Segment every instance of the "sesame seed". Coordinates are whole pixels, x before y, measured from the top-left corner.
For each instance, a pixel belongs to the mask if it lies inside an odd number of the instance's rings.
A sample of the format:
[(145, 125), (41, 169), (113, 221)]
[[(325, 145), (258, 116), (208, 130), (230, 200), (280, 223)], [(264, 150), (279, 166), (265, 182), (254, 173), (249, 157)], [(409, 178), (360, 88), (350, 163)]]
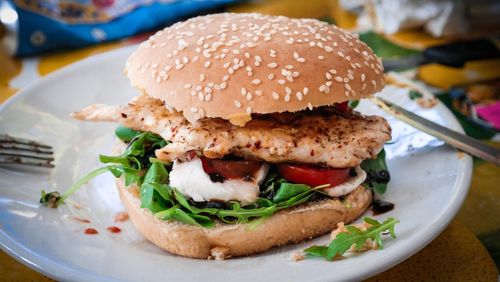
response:
[(258, 96), (262, 96), (263, 94), (264, 93), (260, 90), (255, 90), (255, 94)]
[(241, 93), (242, 95), (246, 95), (247, 94), (247, 90), (245, 88), (241, 88)]
[(290, 94), (286, 94), (284, 98), (285, 102), (289, 102), (290, 100)]
[(292, 91), (291, 90), (289, 87), (285, 87), (285, 90), (286, 94), (291, 94)]
[(200, 101), (204, 101), (204, 96), (202, 92), (198, 92), (198, 97)]
[(246, 96), (247, 100), (250, 101), (253, 99), (253, 96), (249, 91)]
[(279, 82), (278, 83), (282, 85), (286, 84), (285, 83), (285, 80), (281, 79), (277, 81)]
[(262, 62), (262, 60), (260, 56), (255, 56), (255, 61), (260, 62)]
[(190, 96), (196, 96), (197, 94), (198, 93), (194, 90), (192, 90), (190, 94), (192, 95)]
[(223, 82), (219, 85), (220, 89), (225, 89), (227, 86), (227, 82)]
[(204, 64), (204, 67), (207, 68), (211, 65), (211, 62), (210, 61), (206, 61)]
[(266, 77), (270, 80), (274, 79), (275, 76), (274, 73), (271, 73)]
[(284, 67), (289, 70), (293, 69), (293, 66), (292, 65), (288, 65)]
[(326, 88), (326, 85), (322, 85), (319, 87), (319, 91), (321, 92), (324, 92)]
[(325, 46), (324, 49), (326, 52), (332, 52), (333, 50), (333, 48), (329, 46)]
[(324, 58), (325, 57), (321, 55), (319, 56), (318, 57), (319, 60), (323, 60)]
[(260, 62), (259, 61), (255, 61), (254, 65), (258, 67), (259, 65), (260, 67)]
[(296, 61), (302, 63), (306, 62), (305, 61), (305, 59), (303, 58), (297, 58)]
[(212, 94), (207, 94), (205, 97), (205, 101), (208, 102), (210, 101), (212, 96), (210, 95)]
[(299, 58), (300, 57), (298, 53), (296, 52), (294, 52), (293, 55), (295, 59)]
[(338, 51), (337, 54), (338, 56), (343, 57), (344, 57), (344, 54), (340, 51)]
[(229, 78), (229, 76), (228, 75), (224, 75), (222, 79), (223, 81), (227, 81)]
[(297, 98), (300, 102), (302, 100), (303, 96), (301, 92), (297, 92), (296, 95)]
[(247, 52), (246, 51), (244, 55), (247, 59), (250, 58), (250, 54)]
[(299, 72), (292, 72), (292, 77), (296, 78), (297, 77), (299, 76)]
[(331, 69), (328, 71), (332, 74), (337, 74), (337, 71), (335, 69)]
[(261, 80), (259, 79), (256, 79), (252, 80), (252, 83), (255, 85), (257, 85), (261, 83)]
[(325, 89), (325, 94), (331, 93), (330, 92), (330, 88), (326, 86)]
[(198, 112), (198, 108), (194, 107), (191, 107), (190, 110), (193, 114), (194, 113)]
[(188, 83), (187, 82), (184, 86), (185, 89), (188, 89), (192, 87), (192, 84)]
[(328, 80), (331, 80), (332, 79), (332, 75), (328, 72), (326, 72), (325, 75)]
[(178, 66), (177, 64), (175, 68), (178, 69), (176, 70), (182, 69), (184, 65), (182, 64), (178, 64)]
[(228, 68), (228, 70), (229, 74), (233, 74), (234, 73), (234, 69), (232, 68)]
[(272, 92), (272, 96), (275, 100), (279, 100), (279, 94), (275, 92)]
[(202, 83), (205, 79), (205, 75), (204, 74), (200, 74), (199, 79)]
[(313, 110), (313, 107), (311, 103), (308, 103), (308, 108), (309, 110)]
[(344, 87), (348, 90), (350, 90), (348, 91), (352, 90), (349, 84), (345, 83), (347, 84), (344, 84)]
[(328, 81), (324, 84), (329, 87), (330, 86), (332, 85), (332, 81)]
[(237, 108), (241, 108), (242, 105), (240, 101), (236, 100), (235, 99), (234, 104)]
[(303, 90), (304, 95), (307, 95), (309, 92), (309, 90), (306, 86)]
[(276, 68), (277, 66), (277, 64), (273, 62), (274, 63), (269, 63), (267, 66), (270, 68)]
[(249, 114), (251, 114), (252, 110), (253, 109), (249, 106), (248, 108), (247, 106), (246, 112)]
[(184, 64), (187, 64), (189, 61), (190, 60), (186, 57), (182, 57), (184, 58), (182, 60)]

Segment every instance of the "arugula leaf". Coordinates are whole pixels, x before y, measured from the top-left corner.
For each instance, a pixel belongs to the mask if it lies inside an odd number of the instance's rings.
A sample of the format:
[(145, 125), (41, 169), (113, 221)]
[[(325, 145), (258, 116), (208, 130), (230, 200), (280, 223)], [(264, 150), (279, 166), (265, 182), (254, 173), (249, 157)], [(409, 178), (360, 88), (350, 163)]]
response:
[(354, 109), (358, 106), (360, 101), (358, 100), (349, 100), (348, 102), (348, 106), (352, 109)]
[(172, 203), (170, 195), (168, 189), (165, 184), (168, 182), (168, 173), (164, 166), (160, 163), (153, 163), (148, 170), (140, 187), (141, 208), (146, 208), (150, 209), (154, 213), (163, 210), (165, 206)]
[(385, 151), (384, 149), (378, 154), (376, 159), (368, 159), (364, 160), (361, 164), (361, 168), (367, 173), (367, 179), (363, 185), (367, 188), (373, 188), (376, 193), (381, 194), (385, 193), (390, 177), (385, 159)]
[(129, 142), (134, 139), (137, 135), (141, 134), (141, 132), (125, 127), (126, 126), (119, 125), (115, 130), (115, 135), (124, 142), (128, 143)]
[(304, 250), (305, 254), (312, 257), (322, 257), (328, 260), (332, 260), (335, 256), (344, 254), (354, 245), (357, 250), (361, 249), (369, 239), (377, 243), (377, 246), (381, 249), (383, 249), (382, 234), (389, 231), (391, 238), (396, 239), (395, 230), (395, 225), (399, 223), (399, 221), (392, 217), (387, 219), (381, 223), (374, 219), (366, 217), (362, 220), (371, 225), (364, 231), (352, 225), (344, 226), (348, 230), (337, 235), (335, 239), (331, 241), (328, 247), (324, 246), (313, 246)]
[(327, 256), (328, 247), (326, 246), (318, 246), (314, 245), (316, 246), (312, 246), (304, 250), (306, 257), (323, 257), (323, 258)]
[(294, 196), (311, 189), (310, 185), (288, 183), (284, 182), (286, 183), (281, 183), (279, 190), (273, 198), (273, 201), (277, 203), (280, 202), (287, 200)]

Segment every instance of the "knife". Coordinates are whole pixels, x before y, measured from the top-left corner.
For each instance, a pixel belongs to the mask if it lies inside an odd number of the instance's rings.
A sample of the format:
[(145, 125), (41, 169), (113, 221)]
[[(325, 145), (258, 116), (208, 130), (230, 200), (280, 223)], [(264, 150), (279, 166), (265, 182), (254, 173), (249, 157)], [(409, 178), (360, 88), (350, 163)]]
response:
[(443, 45), (433, 46), (426, 49), (422, 52), (418, 54), (404, 57), (387, 58), (383, 59), (383, 65), (386, 72), (394, 70), (411, 68), (426, 64), (435, 63), (451, 67), (458, 68), (463, 67), (466, 62), (470, 61), (488, 59), (500, 58), (500, 51), (496, 44), (487, 39), (476, 39), (467, 41), (455, 42)]
[(379, 97), (374, 97), (370, 99), (383, 110), (392, 116), (422, 131), (439, 139), (460, 150), (490, 162), (500, 165), (500, 149), (495, 148), (469, 136), (460, 133), (449, 129), (419, 116)]

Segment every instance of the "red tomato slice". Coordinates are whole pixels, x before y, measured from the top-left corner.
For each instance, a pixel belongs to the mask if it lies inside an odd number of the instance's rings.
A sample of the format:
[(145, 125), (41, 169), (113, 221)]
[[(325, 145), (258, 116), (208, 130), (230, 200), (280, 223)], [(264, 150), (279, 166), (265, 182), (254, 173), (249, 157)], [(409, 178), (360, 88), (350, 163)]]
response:
[(328, 184), (335, 186), (344, 183), (350, 176), (349, 174), (350, 168), (326, 168), (317, 166), (309, 165), (287, 164), (277, 164), (278, 171), (282, 177), (292, 182), (300, 184), (306, 184), (312, 187)]
[(347, 101), (340, 103), (336, 103), (335, 105), (335, 109), (339, 110), (337, 111), (346, 112), (350, 112), (353, 110), (349, 107), (348, 102), (349, 101)]
[(259, 170), (262, 164), (260, 161), (246, 160), (230, 160), (212, 159), (201, 156), (200, 158), (202, 162), (202, 166), (206, 174), (210, 174), (215, 173), (219, 174), (223, 177), (228, 179), (243, 178), (249, 176), (254, 176), (255, 172)]

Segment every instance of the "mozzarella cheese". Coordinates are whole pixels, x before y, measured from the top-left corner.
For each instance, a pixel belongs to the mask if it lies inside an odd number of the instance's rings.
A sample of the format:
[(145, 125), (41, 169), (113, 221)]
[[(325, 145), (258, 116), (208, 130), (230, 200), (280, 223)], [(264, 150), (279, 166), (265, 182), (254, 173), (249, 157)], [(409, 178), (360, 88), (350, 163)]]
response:
[(181, 193), (197, 202), (217, 200), (226, 202), (232, 200), (238, 201), (243, 205), (249, 204), (255, 202), (259, 194), (259, 186), (265, 178), (268, 171), (269, 165), (263, 164), (251, 181), (246, 181), (242, 179), (227, 179), (223, 182), (213, 182), (208, 175), (203, 169), (201, 160), (198, 158), (183, 162), (175, 161), (169, 177), (171, 186), (179, 190)]
[(357, 175), (348, 179), (347, 181), (343, 183), (336, 186), (322, 189), (324, 191), (330, 196), (333, 197), (337, 197), (348, 194), (354, 190), (365, 181), (366, 177), (366, 172), (363, 170), (358, 166), (355, 169)]

